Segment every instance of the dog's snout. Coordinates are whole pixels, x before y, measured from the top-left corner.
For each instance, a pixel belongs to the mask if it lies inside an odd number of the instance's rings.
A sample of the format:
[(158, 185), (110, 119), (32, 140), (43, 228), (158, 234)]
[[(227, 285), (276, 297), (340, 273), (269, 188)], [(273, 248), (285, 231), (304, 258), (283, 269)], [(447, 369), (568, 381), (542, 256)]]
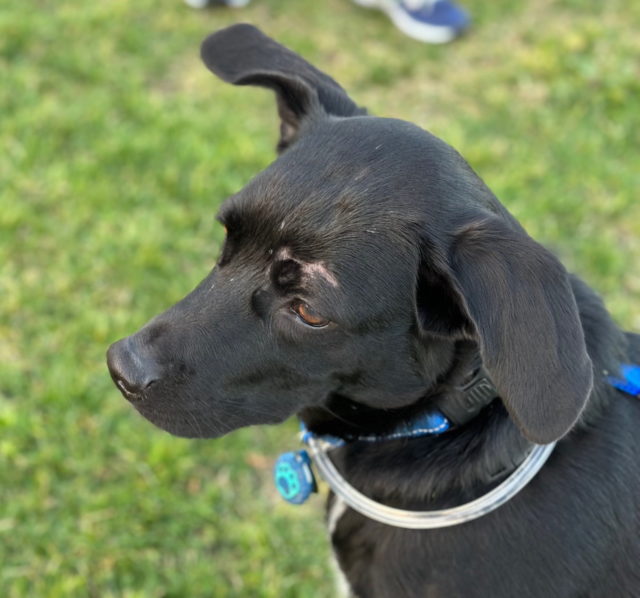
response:
[(107, 353), (107, 364), (113, 380), (126, 398), (132, 402), (143, 398), (146, 390), (158, 381), (160, 377), (158, 364), (145, 352), (144, 348), (137, 348), (131, 340), (131, 336), (112, 344)]

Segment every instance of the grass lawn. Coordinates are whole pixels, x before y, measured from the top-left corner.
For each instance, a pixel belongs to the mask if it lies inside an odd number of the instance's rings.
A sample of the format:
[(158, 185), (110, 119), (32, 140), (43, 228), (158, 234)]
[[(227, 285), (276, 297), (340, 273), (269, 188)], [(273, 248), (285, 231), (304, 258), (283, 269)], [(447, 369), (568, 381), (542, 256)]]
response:
[(279, 451), (295, 447), (295, 424), (243, 430), (217, 441), (189, 441), (168, 436), (137, 416), (112, 386), (104, 363), (105, 348), (186, 294), (214, 264), (223, 232), (213, 219), (218, 205), (272, 160), (277, 128), (272, 95), (266, 91), (226, 86), (199, 63), (198, 44), (207, 33), (238, 20), (253, 22), (331, 74), (374, 113), (415, 121), (456, 146), (525, 227), (603, 294), (616, 319), (627, 328), (640, 331), (640, 3), (617, 0), (465, 1), (474, 18), (474, 28), (463, 40), (441, 47), (425, 46), (401, 36), (380, 13), (363, 10), (347, 0), (256, 0), (244, 10), (192, 11), (179, 0), (3, 0), (0, 10), (0, 520), (0, 594), (5, 598), (332, 597), (320, 497), (298, 509), (281, 504), (270, 481), (270, 465)]

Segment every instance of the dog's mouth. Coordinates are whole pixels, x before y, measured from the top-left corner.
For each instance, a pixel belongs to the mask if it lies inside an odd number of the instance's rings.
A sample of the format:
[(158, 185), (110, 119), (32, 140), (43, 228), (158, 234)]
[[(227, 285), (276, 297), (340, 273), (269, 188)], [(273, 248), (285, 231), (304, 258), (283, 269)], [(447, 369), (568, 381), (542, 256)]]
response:
[(123, 380), (119, 379), (113, 379), (116, 385), (124, 397), (129, 401), (133, 403), (137, 403), (142, 401), (146, 398), (144, 391), (135, 391), (128, 388), (126, 384)]

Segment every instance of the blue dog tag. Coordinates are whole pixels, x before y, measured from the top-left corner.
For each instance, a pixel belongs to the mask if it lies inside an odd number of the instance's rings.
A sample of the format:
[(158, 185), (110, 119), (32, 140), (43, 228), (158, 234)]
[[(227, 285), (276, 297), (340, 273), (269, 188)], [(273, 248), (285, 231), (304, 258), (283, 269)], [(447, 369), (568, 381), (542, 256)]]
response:
[(306, 451), (302, 450), (300, 451), (283, 453), (277, 460), (274, 467), (274, 480), (277, 490), (284, 499), (293, 504), (302, 504), (307, 500), (311, 493), (316, 492), (316, 485), (311, 466), (311, 459)]

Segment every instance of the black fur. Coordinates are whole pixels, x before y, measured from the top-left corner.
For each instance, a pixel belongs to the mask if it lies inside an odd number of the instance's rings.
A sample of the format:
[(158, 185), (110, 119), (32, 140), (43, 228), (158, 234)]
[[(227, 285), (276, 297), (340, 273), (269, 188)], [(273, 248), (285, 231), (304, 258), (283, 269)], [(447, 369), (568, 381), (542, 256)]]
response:
[[(610, 388), (602, 379), (624, 361), (640, 361), (640, 337), (619, 331), (593, 291), (566, 271), (553, 255), (531, 239), (453, 148), (408, 122), (367, 116), (333, 80), (249, 25), (237, 25), (210, 36), (202, 46), (205, 64), (227, 82), (265, 86), (275, 90), (281, 122), (280, 157), (223, 205), (219, 216), (229, 234), (218, 265), (191, 294), (130, 337), (112, 345), (107, 356), (112, 376), (126, 397), (152, 422), (177, 435), (215, 437), (242, 426), (279, 422), (296, 413), (318, 434), (382, 433), (455, 393), (478, 352), (501, 397), (471, 422), (440, 437), (369, 444), (354, 442), (332, 453), (345, 478), (368, 495), (392, 506), (423, 509), (451, 506), (478, 496), (513, 470), (533, 442), (561, 441), (547, 464), (530, 485), (508, 503), (486, 517), (455, 527), (429, 531), (409, 531), (381, 525), (349, 510), (340, 518), (332, 540), (339, 562), (357, 597), (605, 598), (640, 596), (640, 467), (640, 404)], [(331, 321), (327, 326), (309, 326), (298, 306), (302, 303)]]

